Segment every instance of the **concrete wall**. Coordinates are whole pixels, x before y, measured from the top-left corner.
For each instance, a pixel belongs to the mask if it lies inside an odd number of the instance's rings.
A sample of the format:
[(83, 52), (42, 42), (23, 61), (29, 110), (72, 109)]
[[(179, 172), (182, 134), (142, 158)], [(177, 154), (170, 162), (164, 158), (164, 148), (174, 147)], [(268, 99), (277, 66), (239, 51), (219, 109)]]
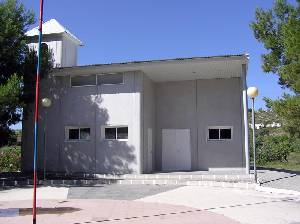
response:
[[(141, 146), (141, 103), (142, 77), (139, 72), (130, 72), (125, 74), (125, 84), (121, 85), (107, 85), (99, 86), (97, 98), (94, 102), (97, 109), (97, 113), (96, 121), (99, 125), (96, 126), (96, 139), (97, 149), (96, 153), (97, 163), (96, 171), (101, 173), (106, 172), (110, 172), (133, 173), (131, 172), (140, 173), (141, 171), (141, 154), (140, 150)], [(120, 141), (108, 141), (102, 139), (104, 133), (101, 129), (101, 125), (128, 125), (128, 142)]]
[(61, 51), (62, 56), (61, 61), (61, 67), (67, 67), (76, 66), (77, 64), (77, 46), (69, 37), (65, 36), (63, 36), (62, 49), (62, 53)]
[(197, 169), (197, 152), (196, 145), (197, 141), (196, 126), (196, 81), (184, 81), (182, 82), (170, 82), (156, 83), (155, 89), (156, 97), (156, 164), (156, 170), (161, 170), (162, 164), (162, 129), (190, 129), (191, 137), (191, 157), (192, 169)]
[[(70, 87), (70, 81), (69, 76), (52, 78), (41, 81), (41, 97), (50, 97), (54, 104), (47, 110), (48, 116), (45, 122), (45, 109), (40, 106), (38, 169), (42, 172), (44, 161), (44, 146), (43, 129), (47, 124), (46, 146), (47, 144), (46, 163), (47, 171), (58, 172), (113, 173), (132, 173), (151, 172), (148, 148), (148, 130), (152, 129), (152, 141), (153, 149), (152, 156), (153, 170), (161, 170), (162, 160), (162, 129), (189, 129), (191, 134), (191, 160), (192, 170), (205, 170), (215, 168), (239, 168), (244, 166), (242, 111), (241, 93), (242, 89), (240, 78), (220, 79), (207, 79), (177, 82), (167, 82), (155, 83), (141, 72), (126, 72), (124, 85), (109, 85), (78, 87)], [(28, 171), (32, 169), (33, 135), (33, 119), (32, 104), (25, 108), (26, 115), (23, 125), (22, 160), (22, 169)], [(65, 126), (87, 126), (91, 128), (91, 140), (80, 142), (65, 141)], [(226, 141), (207, 141), (207, 126), (233, 126), (233, 139)], [(129, 133), (128, 141), (113, 141), (103, 140), (105, 125), (117, 126), (128, 125)]]
[[(44, 136), (44, 131), (45, 123), (47, 126), (46, 142), (47, 144), (47, 158), (46, 165), (48, 171), (58, 171), (59, 158), (61, 149), (61, 140), (62, 136), (60, 136), (61, 120), (61, 116), (59, 116), (61, 113), (61, 97), (63, 94), (65, 89), (62, 85), (64, 80), (62, 78), (56, 79), (50, 78), (48, 79), (42, 79), (40, 83), (40, 99), (51, 96), (52, 103), (51, 107), (47, 109), (47, 120), (45, 120), (45, 109), (40, 105), (39, 116), (38, 137), (38, 169), (43, 171), (44, 159), (44, 151), (45, 147)], [(23, 111), (22, 134), (22, 170), (27, 171), (31, 171), (33, 166), (33, 152), (34, 134), (33, 130), (34, 120), (34, 103), (26, 105)], [(47, 86), (51, 86), (50, 88)]]
[[(156, 91), (156, 169), (161, 171), (162, 163), (162, 129), (190, 129), (191, 137), (191, 154), (192, 170), (207, 170), (213, 168), (239, 168), (244, 166), (243, 161), (242, 129), (241, 92), (241, 83), (239, 78), (231, 78), (229, 79), (206, 79), (194, 81), (156, 83), (155, 89)], [(207, 130), (208, 126), (233, 126), (233, 139), (228, 141), (207, 141)]]
[[(241, 106), (242, 104), (241, 83), (239, 78), (232, 78), (230, 79), (198, 80), (197, 83), (197, 112), (198, 134), (198, 159), (199, 169), (220, 168), (240, 168), (244, 166), (243, 138), (242, 137), (242, 114)], [(207, 141), (207, 126), (233, 126), (233, 136), (232, 140), (216, 141)]]
[[(52, 98), (53, 104), (48, 110), (47, 122), (47, 170), (49, 171), (73, 173), (74, 172), (85, 172), (110, 173), (114, 172), (123, 173), (141, 172), (140, 154), (141, 140), (141, 100), (142, 76), (137, 72), (129, 72), (124, 74), (125, 83), (121, 85), (115, 85), (83, 87), (70, 87), (70, 81), (68, 77), (59, 77), (41, 81), (41, 98), (46, 96)], [(23, 170), (28, 171), (32, 169), (33, 133), (33, 114), (31, 109), (23, 123), (23, 128), (24, 137), (22, 149), (22, 166)], [(91, 140), (80, 142), (65, 141), (65, 126), (87, 126), (91, 128)], [(103, 139), (104, 125), (128, 125), (129, 133), (128, 141), (106, 140)], [(43, 131), (45, 115), (45, 110), (41, 108), (40, 113), (39, 140), (38, 169), (43, 171), (44, 146)], [(46, 86), (51, 86), (51, 88), (46, 88)], [(49, 90), (45, 92), (42, 90)]]
[[(142, 150), (143, 154), (143, 171), (147, 173), (151, 172), (154, 168), (155, 154), (155, 109), (156, 106), (155, 101), (155, 86), (154, 82), (145, 75), (143, 77), (143, 93), (142, 110), (143, 116), (142, 120), (143, 124), (143, 134), (142, 132), (143, 138), (143, 146)], [(152, 132), (152, 140), (150, 140), (148, 136), (151, 136), (150, 132), (151, 134)], [(152, 145), (152, 149), (151, 151), (151, 147)]]

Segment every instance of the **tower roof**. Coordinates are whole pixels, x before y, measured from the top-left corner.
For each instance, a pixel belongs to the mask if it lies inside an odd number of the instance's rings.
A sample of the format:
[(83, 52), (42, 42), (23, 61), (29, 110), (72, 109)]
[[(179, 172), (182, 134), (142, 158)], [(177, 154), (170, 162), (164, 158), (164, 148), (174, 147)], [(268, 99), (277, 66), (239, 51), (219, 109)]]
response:
[[(55, 19), (51, 19), (43, 24), (43, 35), (56, 34), (65, 34), (71, 38), (71, 39), (79, 45), (82, 46), (83, 44), (79, 39), (63, 26), (56, 20)], [(26, 35), (29, 36), (37, 36), (39, 35), (39, 31), (38, 28), (40, 27), (36, 27), (26, 32)]]

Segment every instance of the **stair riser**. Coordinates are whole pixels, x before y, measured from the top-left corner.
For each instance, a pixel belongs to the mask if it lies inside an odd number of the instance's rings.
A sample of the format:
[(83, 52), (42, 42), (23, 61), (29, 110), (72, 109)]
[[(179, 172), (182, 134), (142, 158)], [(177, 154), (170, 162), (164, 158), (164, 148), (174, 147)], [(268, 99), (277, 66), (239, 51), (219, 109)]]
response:
[[(195, 181), (173, 180), (140, 180), (134, 179), (130, 180), (126, 179), (127, 180), (102, 179), (104, 180), (49, 180), (43, 181), (45, 180), (39, 180), (37, 185), (52, 186), (64, 186), (68, 187), (73, 186), (94, 186), (106, 184), (110, 184), (133, 185), (169, 185), (192, 186), (199, 186), (218, 187), (237, 188), (248, 189), (252, 189), (256, 186), (254, 183), (238, 182), (228, 182), (206, 181)], [(31, 180), (21, 181), (9, 181), (5, 182), (5, 181), (0, 182), (2, 187), (12, 187), (33, 186), (33, 181)]]

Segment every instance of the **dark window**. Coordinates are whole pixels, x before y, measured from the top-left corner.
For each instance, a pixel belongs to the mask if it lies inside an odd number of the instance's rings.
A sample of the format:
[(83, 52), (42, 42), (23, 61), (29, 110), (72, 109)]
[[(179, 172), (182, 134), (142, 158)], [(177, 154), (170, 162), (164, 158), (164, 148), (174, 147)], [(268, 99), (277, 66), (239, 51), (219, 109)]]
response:
[(218, 127), (214, 128), (209, 128), (208, 133), (209, 131), (208, 136), (208, 140), (227, 140), (232, 138), (232, 128), (226, 128), (228, 127), (221, 128), (223, 127), (217, 128)]
[(97, 83), (98, 85), (113, 84), (123, 84), (123, 74), (121, 73), (119, 74), (110, 74), (98, 75), (97, 78)]
[(96, 75), (88, 75), (86, 76), (77, 76), (71, 77), (71, 86), (85, 86), (96, 85)]
[(120, 127), (118, 128), (117, 129), (117, 139), (128, 139), (128, 127)]
[(220, 139), (231, 139), (231, 129), (229, 128), (227, 129), (220, 129)]
[(105, 139), (116, 139), (116, 128), (105, 128)]
[(74, 127), (70, 127), (66, 129), (67, 131), (66, 141), (67, 140), (90, 140), (90, 128), (84, 128)]
[(80, 128), (80, 139), (83, 140), (89, 140), (90, 138), (90, 128)]
[(219, 139), (219, 129), (209, 129), (209, 139)]
[(78, 140), (79, 138), (79, 129), (69, 129), (69, 140)]

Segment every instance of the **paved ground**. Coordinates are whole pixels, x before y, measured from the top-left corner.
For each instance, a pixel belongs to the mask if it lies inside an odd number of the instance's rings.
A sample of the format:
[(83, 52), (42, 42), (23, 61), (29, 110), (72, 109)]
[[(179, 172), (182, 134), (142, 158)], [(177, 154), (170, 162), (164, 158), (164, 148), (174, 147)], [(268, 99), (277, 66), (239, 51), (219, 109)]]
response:
[[(85, 223), (98, 223), (101, 221), (107, 223), (153, 223), (157, 224), (172, 223), (190, 224), (197, 223), (215, 223), (270, 224), (300, 224), (300, 196), (272, 194), (250, 190), (242, 190), (226, 188), (214, 188), (194, 186), (190, 186), (171, 188), (164, 186), (142, 185), (144, 186), (133, 185), (124, 187), (124, 185), (111, 185), (106, 187), (80, 188), (64, 188), (42, 187), (38, 189), (38, 206), (43, 208), (39, 212), (39, 223), (68, 223), (72, 224)], [(0, 223), (30, 223), (32, 201), (30, 200), (32, 196), (32, 189), (11, 189), (0, 191)], [(71, 199), (72, 197), (85, 198), (91, 197), (93, 195), (101, 199)], [(49, 200), (51, 197), (57, 200)], [(115, 200), (103, 199), (110, 198)], [(47, 200), (39, 200), (43, 198)], [(18, 208), (26, 208), (21, 210)]]
[(192, 186), (183, 187), (141, 199), (138, 201), (162, 203), (187, 206), (204, 210), (212, 211), (216, 213), (224, 215), (245, 224), (300, 224), (300, 197), (288, 195), (280, 195), (264, 193), (251, 190), (243, 190), (223, 188), (215, 188)]
[(179, 186), (170, 186), (148, 185), (104, 185), (99, 187), (71, 187), (68, 194), (68, 198), (73, 199), (105, 199), (126, 200), (133, 200), (160, 193), (177, 188)]
[(299, 191), (300, 193), (300, 172), (277, 170), (276, 169), (270, 170), (265, 170), (259, 169), (258, 172), (258, 178), (262, 185), (263, 186), (276, 188), (292, 190)]
[[(26, 188), (9, 188), (5, 190), (5, 189), (0, 190), (0, 201), (10, 201), (27, 200), (31, 200), (33, 192), (32, 187), (28, 187)], [(64, 187), (39, 187), (37, 190), (37, 198), (42, 199), (66, 199), (68, 194), (69, 189)]]
[[(157, 224), (172, 223), (190, 224), (197, 223), (215, 223), (270, 224), (300, 224), (300, 196), (279, 194), (272, 194), (250, 190), (246, 190), (192, 186), (179, 187), (175, 186), (142, 185), (106, 185), (98, 187), (38, 187), (38, 204), (39, 208), (38, 223), (68, 223), (72, 224), (95, 223), (119, 223), (123, 224), (132, 223), (153, 223)], [(0, 190), (0, 223), (14, 224), (19, 223), (31, 223), (32, 188), (14, 188)], [(275, 170), (258, 170), (258, 177), (263, 187), (269, 187), (300, 191), (300, 173)]]
[[(178, 206), (154, 203), (148, 203), (129, 201), (103, 200), (74, 200), (60, 201), (39, 201), (38, 205), (44, 208), (52, 209), (52, 214), (46, 213), (38, 215), (37, 223), (42, 224), (51, 224), (55, 223), (72, 224), (98, 223), (121, 224), (171, 224), (225, 224), (238, 224), (238, 222), (224, 216), (207, 211), (201, 211), (191, 208), (183, 206)], [(32, 217), (23, 212), (21, 216), (14, 216), (14, 212), (6, 213), (8, 217), (0, 217), (0, 223), (11, 224), (31, 223)], [(10, 211), (6, 208), (12, 208), (17, 205), (13, 202), (7, 202), (4, 204), (1, 203), (2, 214), (5, 210)], [(17, 203), (19, 208), (29, 208), (31, 205), (31, 201), (21, 201)], [(65, 212), (54, 213), (52, 208), (59, 208)]]

